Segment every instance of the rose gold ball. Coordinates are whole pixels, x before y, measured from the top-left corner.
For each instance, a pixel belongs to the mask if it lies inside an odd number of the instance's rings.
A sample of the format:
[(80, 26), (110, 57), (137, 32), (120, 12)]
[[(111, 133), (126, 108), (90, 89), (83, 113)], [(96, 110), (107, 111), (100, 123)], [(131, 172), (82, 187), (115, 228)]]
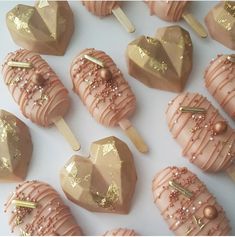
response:
[(216, 208), (214, 207), (216, 206), (209, 205), (205, 207), (203, 211), (204, 217), (210, 220), (212, 220), (216, 218), (217, 218), (218, 214), (218, 212)]
[(223, 133), (226, 132), (227, 128), (227, 123), (224, 121), (219, 121), (215, 123), (213, 127), (213, 131), (217, 134), (218, 134), (218, 135)]
[(105, 79), (106, 80), (111, 80), (112, 78), (112, 74), (110, 70), (105, 68), (101, 68), (103, 69), (100, 69), (100, 74), (101, 78)]
[(45, 80), (42, 76), (41, 74), (37, 73), (35, 73), (32, 77), (32, 81), (34, 84), (41, 85), (45, 82)]

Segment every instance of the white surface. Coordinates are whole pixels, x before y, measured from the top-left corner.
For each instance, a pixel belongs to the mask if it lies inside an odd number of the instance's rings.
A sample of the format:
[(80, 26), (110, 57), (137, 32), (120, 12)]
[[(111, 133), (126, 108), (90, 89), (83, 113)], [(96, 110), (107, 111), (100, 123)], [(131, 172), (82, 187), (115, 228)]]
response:
[[(172, 138), (165, 121), (165, 111), (167, 104), (176, 94), (148, 88), (128, 75), (124, 55), (127, 44), (141, 34), (153, 36), (157, 28), (171, 24), (162, 21), (153, 16), (149, 16), (149, 11), (143, 2), (130, 2), (125, 4), (125, 11), (138, 28), (134, 34), (127, 34), (113, 16), (101, 20), (88, 13), (79, 2), (70, 2), (74, 13), (76, 26), (75, 32), (65, 56), (61, 57), (51, 56), (43, 56), (57, 73), (65, 85), (70, 91), (72, 106), (66, 120), (79, 138), (82, 148), (78, 153), (87, 156), (91, 142), (112, 135), (119, 137), (128, 144), (133, 153), (138, 174), (138, 180), (131, 210), (129, 215), (101, 214), (89, 212), (72, 203), (65, 198), (59, 184), (59, 170), (74, 153), (55, 128), (44, 129), (32, 123), (21, 115), (18, 107), (14, 102), (1, 77), (0, 84), (0, 107), (13, 113), (25, 122), (30, 128), (34, 145), (33, 157), (27, 178), (30, 180), (35, 179), (48, 182), (57, 189), (71, 209), (81, 227), (86, 235), (99, 235), (110, 229), (121, 227), (133, 228), (142, 235), (172, 235), (153, 202), (151, 187), (151, 181), (156, 172), (167, 166), (186, 166), (196, 173), (202, 181), (206, 183), (209, 189), (216, 197), (225, 210), (233, 228), (233, 235), (235, 235), (235, 211), (234, 202), (235, 190), (234, 183), (224, 174), (215, 175), (202, 173), (199, 169), (190, 164), (186, 159), (181, 157), (181, 149)], [(150, 152), (147, 156), (140, 154), (125, 136), (119, 128), (109, 129), (101, 126), (94, 121), (79, 99), (71, 90), (72, 85), (69, 76), (69, 65), (76, 54), (86, 47), (93, 47), (106, 51), (116, 62), (126, 77), (137, 97), (138, 108), (132, 119), (133, 123), (140, 131), (150, 148)], [(186, 87), (187, 91), (199, 92), (207, 96), (226, 118), (234, 128), (234, 124), (209, 94), (204, 86), (203, 73), (211, 58), (220, 53), (233, 53), (210, 38), (205, 40), (197, 37), (183, 21), (179, 23), (191, 33), (194, 47), (194, 67)], [(13, 1), (9, 2), (2, 1), (0, 5), (0, 63), (7, 53), (19, 49), (11, 39), (5, 23), (5, 15), (7, 11), (14, 7), (17, 3)], [(10, 192), (14, 190), (15, 184), (0, 184), (0, 235), (6, 235), (10, 234), (7, 215), (3, 213), (3, 205)], [(215, 2), (193, 2), (191, 8), (198, 19), (202, 19)]]

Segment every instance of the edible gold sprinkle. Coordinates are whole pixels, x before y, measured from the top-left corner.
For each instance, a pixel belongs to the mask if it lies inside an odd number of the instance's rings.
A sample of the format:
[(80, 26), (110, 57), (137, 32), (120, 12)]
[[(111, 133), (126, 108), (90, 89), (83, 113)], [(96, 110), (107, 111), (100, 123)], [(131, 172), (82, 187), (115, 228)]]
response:
[(196, 107), (181, 106), (179, 109), (180, 112), (185, 113), (206, 113), (206, 110), (204, 108)]
[(146, 50), (138, 46), (138, 50), (141, 58), (143, 58), (147, 55), (150, 56), (149, 52)]
[(104, 63), (98, 59), (89, 55), (84, 55), (84, 58), (102, 67), (104, 67)]
[(146, 37), (145, 36), (146, 40), (148, 43), (156, 46), (159, 42), (157, 39), (147, 36)]
[(227, 12), (229, 12), (229, 14), (233, 17), (235, 17), (235, 6), (234, 2), (226, 1), (225, 0), (225, 4), (224, 7)]
[(232, 30), (232, 26), (234, 22), (234, 17), (233, 17), (227, 13), (223, 11), (221, 11), (221, 13), (217, 16), (215, 20), (219, 23), (218, 24), (228, 31), (231, 31)]
[(23, 207), (27, 208), (34, 209), (37, 207), (37, 203), (29, 201), (21, 200), (20, 200), (14, 199), (16, 200), (12, 200), (12, 204), (15, 204), (17, 208), (18, 207)]
[(188, 235), (193, 231), (193, 227), (189, 228), (191, 227), (189, 227), (186, 232), (186, 235)]
[(95, 201), (99, 207), (106, 208), (114, 207), (112, 206), (118, 201), (119, 197), (119, 190), (116, 184), (111, 184), (108, 188), (106, 195), (102, 195), (98, 192), (94, 193), (92, 193), (92, 196)]
[(25, 231), (20, 228), (20, 236), (30, 236), (30, 234), (29, 234)]
[(195, 222), (198, 226), (200, 229), (201, 231), (205, 226), (206, 224), (202, 222), (202, 218), (198, 218), (194, 215), (193, 214), (193, 218)]
[(14, 61), (10, 61), (6, 64), (11, 67), (24, 68), (32, 68), (33, 67), (32, 63), (26, 62), (20, 62)]
[(169, 183), (170, 187), (171, 187), (178, 191), (185, 196), (185, 197), (190, 198), (193, 196), (193, 192), (192, 192), (187, 189), (183, 187), (179, 184), (173, 180), (170, 180)]
[(15, 222), (16, 226), (21, 225), (19, 224), (23, 223), (22, 219), (18, 216), (17, 215)]

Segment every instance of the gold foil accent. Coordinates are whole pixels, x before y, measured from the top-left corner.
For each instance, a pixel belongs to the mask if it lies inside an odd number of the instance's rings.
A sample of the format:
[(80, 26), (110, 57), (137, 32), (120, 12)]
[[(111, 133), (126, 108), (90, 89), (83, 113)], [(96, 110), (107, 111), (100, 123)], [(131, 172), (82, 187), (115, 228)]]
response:
[(40, 0), (38, 6), (38, 8), (43, 8), (49, 6), (48, 0)]
[(148, 55), (149, 56), (150, 55), (148, 51), (138, 46), (138, 50), (141, 58), (143, 58)]
[(28, 62), (22, 62), (14, 61), (11, 61), (7, 62), (7, 65), (11, 67), (24, 68), (29, 68), (29, 69), (33, 67), (33, 64)]
[(169, 186), (173, 188), (178, 191), (185, 196), (185, 197), (190, 198), (193, 196), (193, 192), (192, 192), (187, 189), (183, 187), (179, 184), (173, 180), (170, 180), (169, 182)]
[[(8, 15), (8, 19), (13, 22), (16, 27), (16, 29), (20, 31), (21, 30), (25, 31), (27, 33), (31, 33), (28, 22), (32, 15), (34, 11), (33, 8), (27, 8), (22, 12), (18, 9), (20, 8), (16, 8), (15, 11), (16, 11), (15, 14), (12, 12)], [(15, 16), (16, 15), (18, 16)]]
[(10, 86), (8, 85), (12, 86), (18, 84), (22, 79), (19, 77), (14, 77), (16, 78), (12, 77), (14, 78), (10, 78), (10, 80), (6, 82), (6, 85)]
[(221, 11), (215, 19), (217, 22), (219, 24), (225, 29), (228, 31), (231, 31), (232, 30), (232, 26), (235, 22), (235, 16), (231, 14), (230, 15), (231, 9), (229, 12), (228, 8), (229, 9), (228, 7), (224, 9), (227, 11)]
[(10, 166), (9, 161), (8, 159), (4, 157), (0, 157), (0, 173), (1, 171), (1, 170), (8, 169), (6, 170), (10, 170)]
[(112, 143), (108, 143), (103, 145), (102, 148), (103, 152), (103, 156), (107, 155), (109, 152), (113, 152), (116, 153), (117, 151), (115, 147), (115, 145), (112, 141)]
[(202, 218), (198, 218), (194, 215), (193, 214), (193, 218), (195, 222), (198, 226), (200, 229), (201, 231), (205, 226), (206, 224), (202, 222)]
[(40, 105), (38, 106), (42, 106), (45, 102), (49, 100), (48, 94), (47, 96), (43, 91), (39, 99), (35, 100), (35, 104)]
[(204, 113), (202, 114), (206, 113), (206, 110), (204, 108), (196, 107), (181, 106), (179, 109), (180, 112), (185, 113)]
[(104, 63), (98, 59), (89, 55), (84, 55), (84, 58), (102, 67), (104, 67)]
[(230, 1), (225, 1), (224, 9), (233, 17), (235, 17), (235, 3)]
[(102, 195), (98, 192), (94, 193), (92, 193), (92, 196), (95, 201), (99, 207), (106, 208), (114, 207), (113, 206), (119, 199), (119, 190), (116, 184), (111, 184), (108, 188), (106, 195)]
[(20, 228), (20, 236), (30, 236), (30, 234), (25, 231), (24, 230)]
[(193, 227), (189, 228), (191, 227), (189, 227), (186, 232), (186, 236), (187, 236), (193, 231)]
[(16, 125), (8, 123), (6, 120), (0, 118), (0, 142), (5, 142), (7, 138), (8, 134), (10, 134), (14, 140), (15, 142), (19, 141), (19, 139), (16, 135), (16, 130), (15, 132), (16, 126)]
[(15, 225), (17, 226), (23, 223), (23, 220), (18, 216), (16, 216)]
[(19, 200), (15, 199), (17, 200), (12, 200), (12, 204), (16, 205), (16, 207), (22, 207), (26, 208), (35, 209), (37, 207), (37, 203), (29, 201), (21, 200)]

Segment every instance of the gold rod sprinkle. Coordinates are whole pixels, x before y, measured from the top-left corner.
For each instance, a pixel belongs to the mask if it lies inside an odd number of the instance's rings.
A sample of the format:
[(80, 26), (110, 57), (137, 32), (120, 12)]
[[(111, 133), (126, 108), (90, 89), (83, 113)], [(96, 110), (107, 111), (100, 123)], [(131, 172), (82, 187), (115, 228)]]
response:
[(34, 209), (37, 207), (37, 203), (28, 201), (20, 200), (14, 200), (13, 199), (12, 204), (14, 204), (18, 207), (24, 207)]
[(90, 61), (102, 67), (104, 67), (104, 63), (98, 59), (88, 55), (84, 55), (84, 59), (85, 58)]
[(183, 187), (179, 184), (172, 180), (170, 180), (169, 183), (170, 186), (178, 191), (185, 196), (185, 197), (190, 198), (193, 196), (193, 192), (190, 191)]
[(235, 54), (232, 54), (227, 56), (227, 60), (229, 60), (231, 62), (235, 63)]
[(32, 68), (33, 67), (32, 63), (24, 62), (9, 61), (7, 64), (9, 64), (7, 65), (11, 67), (26, 68)]
[(185, 113), (206, 113), (206, 110), (204, 108), (196, 107), (192, 107), (182, 106), (179, 108), (180, 112)]

